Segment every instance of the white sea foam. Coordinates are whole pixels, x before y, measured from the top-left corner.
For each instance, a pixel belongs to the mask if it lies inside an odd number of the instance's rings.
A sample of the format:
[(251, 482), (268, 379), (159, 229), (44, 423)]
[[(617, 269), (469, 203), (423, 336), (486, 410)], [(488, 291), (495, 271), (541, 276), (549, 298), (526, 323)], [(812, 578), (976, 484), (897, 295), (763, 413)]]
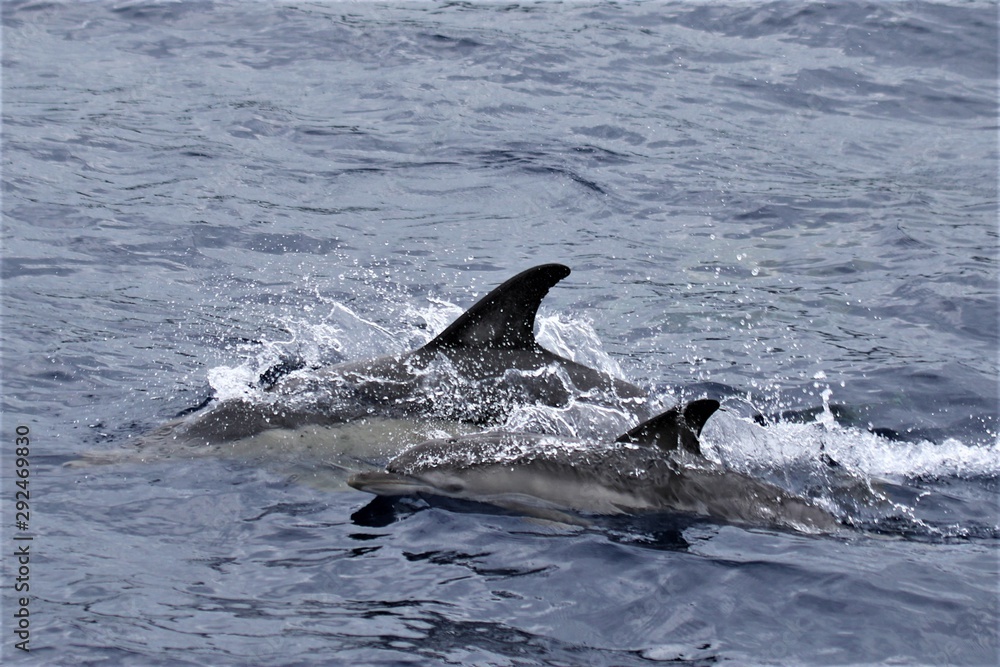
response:
[(778, 469), (801, 465), (821, 465), (821, 456), (825, 454), (848, 470), (867, 478), (946, 477), (1000, 476), (1000, 446), (995, 442), (989, 446), (968, 445), (952, 437), (938, 443), (925, 440), (910, 442), (890, 440), (864, 430), (837, 425), (833, 415), (825, 411), (812, 423), (780, 422), (763, 427), (747, 419), (721, 412), (712, 417), (706, 425), (701, 438), (705, 455), (738, 469), (749, 472), (764, 469)]
[(207, 379), (214, 392), (216, 398), (220, 400), (255, 400), (259, 398), (259, 392), (255, 388), (257, 377), (249, 366), (244, 364), (234, 367), (220, 366), (208, 370)]

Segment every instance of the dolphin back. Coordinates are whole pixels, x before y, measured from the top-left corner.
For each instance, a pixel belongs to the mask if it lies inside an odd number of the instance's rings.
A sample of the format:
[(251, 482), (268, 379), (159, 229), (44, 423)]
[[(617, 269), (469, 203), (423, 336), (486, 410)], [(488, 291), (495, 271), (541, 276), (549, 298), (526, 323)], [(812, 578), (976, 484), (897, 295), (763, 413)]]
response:
[(534, 323), (539, 305), (551, 287), (570, 274), (570, 268), (559, 264), (545, 264), (523, 271), (500, 285), (475, 304), (439, 335), (422, 348), (428, 350), (460, 348), (466, 347), (534, 351), (541, 349), (534, 337)]
[(720, 406), (719, 402), (711, 399), (703, 399), (690, 402), (682, 406), (677, 406), (635, 427), (616, 439), (617, 442), (654, 445), (667, 452), (678, 450), (687, 451), (700, 456), (701, 452), (698, 438), (706, 421)]

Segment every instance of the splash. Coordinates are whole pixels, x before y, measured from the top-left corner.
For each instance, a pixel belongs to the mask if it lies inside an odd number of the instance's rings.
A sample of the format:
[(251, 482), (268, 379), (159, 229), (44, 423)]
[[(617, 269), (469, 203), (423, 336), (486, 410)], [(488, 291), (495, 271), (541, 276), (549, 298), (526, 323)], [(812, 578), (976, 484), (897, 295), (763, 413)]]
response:
[(508, 417), (503, 425), (503, 430), (514, 432), (528, 432), (563, 436), (573, 438), (612, 438), (625, 432), (634, 425), (635, 418), (626, 411), (573, 398), (567, 406), (558, 408), (539, 405), (524, 405), (516, 407)]
[(995, 539), (1000, 533), (1000, 510), (997, 506), (994, 487), (1000, 474), (1000, 447), (995, 443), (989, 446), (968, 445), (952, 437), (938, 443), (925, 440), (909, 442), (891, 440), (858, 428), (839, 426), (827, 400), (824, 410), (810, 423), (776, 422), (763, 427), (750, 419), (721, 411), (708, 422), (700, 439), (705, 456), (727, 467), (763, 479), (798, 495), (809, 498), (856, 528), (871, 532), (929, 540), (982, 538)]
[(464, 312), (463, 308), (446, 300), (430, 297), (427, 305), (420, 307), (409, 305), (404, 308), (403, 313), (404, 319), (416, 323), (409, 331), (409, 337), (414, 348), (426, 344), (443, 331)]
[[(708, 421), (701, 437), (706, 458), (729, 469), (769, 482), (797, 495), (810, 498), (846, 520), (881, 526), (892, 522), (930, 535), (941, 528), (930, 527), (916, 511), (926, 494), (912, 492), (914, 480), (942, 480), (994, 478), (1000, 476), (1000, 446), (968, 445), (959, 440), (902, 442), (888, 439), (863, 429), (839, 424), (832, 402), (834, 393), (821, 370), (812, 376), (812, 393), (822, 405), (810, 423), (779, 421), (762, 427), (749, 416), (757, 412), (753, 397), (732, 390), (723, 401), (726, 409)], [(290, 357), (304, 361), (299, 372), (307, 378), (323, 365), (408, 351), (428, 343), (464, 311), (449, 301), (431, 298), (422, 306), (387, 304), (391, 316), (368, 319), (339, 302), (328, 301), (322, 321), (309, 320), (316, 308), (307, 315), (287, 315), (273, 324), (284, 335), (238, 348), (245, 358), (237, 365), (212, 368), (208, 378), (218, 397), (267, 402), (272, 397), (260, 388), (261, 373)], [(447, 359), (439, 359), (425, 370), (427, 391), (442, 394), (443, 413), (436, 417), (484, 423), (497, 416), (502, 430), (608, 442), (635, 425), (638, 413), (650, 410), (648, 405), (609, 404), (598, 396), (574, 396), (566, 406), (550, 407), (503, 400), (502, 395), (478, 405), (445, 400), (449, 395), (462, 396), (461, 376), (449, 367)], [(590, 320), (542, 313), (537, 317), (539, 343), (556, 354), (621, 378), (621, 368), (606, 352)], [(688, 388), (669, 388), (652, 403), (666, 406), (696, 397)], [(530, 379), (536, 384), (541, 373), (557, 387), (571, 384), (558, 367), (537, 369)], [(772, 405), (780, 405), (781, 383), (765, 383), (762, 389)], [(515, 408), (506, 415), (490, 415), (491, 403), (515, 403)], [(968, 534), (967, 525), (946, 530), (949, 535)], [(987, 533), (995, 527), (987, 520)], [(517, 382), (504, 383), (516, 390)]]
[(821, 465), (824, 456), (856, 474), (873, 478), (902, 479), (919, 477), (958, 478), (994, 477), (1000, 475), (1000, 444), (995, 442), (989, 446), (968, 445), (957, 439), (949, 438), (937, 443), (926, 440), (911, 442), (891, 440), (865, 430), (839, 426), (829, 406), (828, 395), (825, 391), (824, 409), (812, 423), (777, 422), (764, 427), (751, 420), (722, 412), (708, 422), (702, 434), (702, 445), (707, 455), (736, 468), (747, 472), (794, 467), (802, 464)]
[(329, 309), (323, 321), (319, 322), (293, 315), (288, 315), (275, 319), (269, 324), (286, 336), (255, 343), (243, 343), (235, 347), (236, 353), (244, 358), (236, 366), (217, 366), (208, 371), (207, 380), (219, 400), (242, 399), (257, 402), (267, 400), (260, 388), (260, 379), (270, 369), (290, 361), (306, 369), (313, 369), (349, 360), (373, 357), (405, 351), (398, 334), (362, 316), (342, 303), (326, 300)]
[(597, 369), (617, 378), (626, 379), (620, 366), (604, 349), (603, 345), (590, 320), (570, 317), (562, 314), (552, 315), (540, 313), (536, 320), (538, 324), (537, 339), (542, 346), (559, 355), (581, 364)]

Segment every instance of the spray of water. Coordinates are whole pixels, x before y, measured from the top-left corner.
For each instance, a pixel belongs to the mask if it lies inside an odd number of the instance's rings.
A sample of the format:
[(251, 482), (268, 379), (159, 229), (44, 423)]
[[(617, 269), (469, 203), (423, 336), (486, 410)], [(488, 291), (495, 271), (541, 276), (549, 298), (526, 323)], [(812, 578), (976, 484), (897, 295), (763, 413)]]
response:
[[(902, 522), (911, 530), (934, 532), (913, 510), (923, 495), (901, 500), (889, 490), (912, 479), (974, 479), (1000, 476), (1000, 442), (986, 447), (966, 444), (956, 439), (910, 442), (890, 440), (863, 429), (839, 424), (832, 406), (836, 392), (821, 370), (812, 377), (813, 393), (823, 405), (811, 422), (774, 421), (762, 426), (748, 416), (758, 411), (751, 396), (735, 393), (723, 401), (723, 409), (709, 420), (702, 434), (702, 446), (706, 457), (724, 467), (763, 479), (818, 502), (845, 519), (873, 525), (891, 521)], [(394, 311), (402, 314), (389, 326), (382, 326), (338, 302), (328, 302), (321, 322), (288, 314), (273, 324), (286, 335), (278, 339), (242, 346), (240, 364), (210, 369), (208, 379), (218, 397), (267, 400), (256, 381), (267, 368), (289, 358), (301, 359), (305, 375), (326, 364), (401, 352), (424, 345), (464, 311), (449, 301), (430, 299), (423, 307), (401, 304)], [(590, 401), (584, 395), (559, 408), (531, 405), (516, 407), (507, 417), (501, 429), (583, 438), (611, 438), (634, 426), (635, 414)], [(622, 378), (622, 370), (604, 349), (592, 323), (584, 319), (541, 313), (538, 318), (537, 340), (552, 352)], [(781, 386), (776, 382), (755, 386), (753, 394), (780, 406)], [(652, 404), (673, 405), (685, 390), (672, 387), (653, 397)], [(448, 369), (436, 367), (430, 371), (442, 377), (442, 387), (447, 390)], [(559, 373), (559, 369), (543, 369), (539, 372)], [(963, 533), (959, 526), (951, 534)]]

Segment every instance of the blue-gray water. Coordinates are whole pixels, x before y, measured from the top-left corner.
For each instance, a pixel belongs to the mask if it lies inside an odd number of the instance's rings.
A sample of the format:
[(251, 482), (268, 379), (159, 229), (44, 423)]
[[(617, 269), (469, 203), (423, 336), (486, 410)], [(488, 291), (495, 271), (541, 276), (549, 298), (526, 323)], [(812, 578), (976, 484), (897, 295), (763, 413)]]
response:
[[(377, 664), (638, 665), (664, 661), (746, 664), (995, 664), (998, 659), (998, 517), (997, 8), (992, 3), (406, 3), (3, 3), (3, 657), (28, 664), (253, 665)], [(308, 483), (262, 457), (161, 458), (85, 467), (63, 466), (86, 452), (127, 450), (131, 440), (216, 391), (227, 391), (284, 353), (328, 363), (412, 348), (491, 288), (526, 266), (563, 261), (575, 271), (544, 300), (545, 340), (626, 375), (664, 404), (718, 382), (767, 412), (808, 411), (806, 421), (756, 430), (734, 418), (705, 434), (718, 461), (793, 486), (820, 448), (864, 481), (887, 488), (899, 509), (855, 516), (867, 529), (829, 539), (663, 516), (604, 522), (584, 532), (537, 524), (518, 517), (409, 504), (373, 512), (364, 493)], [(18, 424), (31, 429), (31, 653), (14, 649), (14, 437)], [(573, 419), (522, 413), (518, 425), (583, 430)]]

